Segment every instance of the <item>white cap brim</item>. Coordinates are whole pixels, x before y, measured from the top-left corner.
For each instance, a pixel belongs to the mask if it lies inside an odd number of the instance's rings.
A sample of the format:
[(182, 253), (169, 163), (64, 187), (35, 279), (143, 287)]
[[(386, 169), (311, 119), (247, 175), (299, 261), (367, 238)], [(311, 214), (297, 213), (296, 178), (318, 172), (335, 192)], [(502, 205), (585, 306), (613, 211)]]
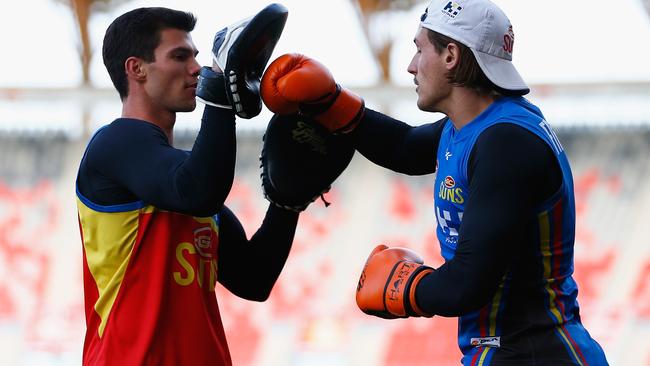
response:
[(521, 92), (526, 95), (530, 90), (525, 82), (514, 66), (511, 61), (490, 55), (470, 48), (474, 54), (479, 65), (489, 80), (497, 86), (503, 89)]

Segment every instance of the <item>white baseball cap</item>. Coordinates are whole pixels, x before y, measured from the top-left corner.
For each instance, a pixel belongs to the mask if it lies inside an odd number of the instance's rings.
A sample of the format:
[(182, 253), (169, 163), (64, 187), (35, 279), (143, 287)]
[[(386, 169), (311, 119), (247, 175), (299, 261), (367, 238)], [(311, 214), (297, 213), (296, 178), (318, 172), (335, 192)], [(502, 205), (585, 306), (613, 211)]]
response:
[(507, 90), (520, 91), (524, 94), (529, 92), (529, 88), (512, 63), (512, 56), (514, 37), (512, 25), (505, 13), (496, 5), (488, 0), (432, 0), (425, 11), (421, 18), (421, 26), (451, 38), (469, 47), (475, 56), (480, 67), (490, 81), (499, 87)]

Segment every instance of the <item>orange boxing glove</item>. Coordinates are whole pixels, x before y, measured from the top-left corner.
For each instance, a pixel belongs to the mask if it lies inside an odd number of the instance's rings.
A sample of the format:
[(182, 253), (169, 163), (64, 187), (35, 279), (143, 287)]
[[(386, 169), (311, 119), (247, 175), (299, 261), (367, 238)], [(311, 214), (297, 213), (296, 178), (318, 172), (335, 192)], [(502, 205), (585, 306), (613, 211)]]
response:
[(420, 280), (426, 275), (433, 272), (432, 268), (423, 265), (423, 260), (419, 255), (409, 249), (397, 247), (390, 248), (385, 245), (381, 244), (372, 251), (366, 262), (358, 283), (356, 297), (357, 304), (362, 311), (367, 314), (389, 319), (398, 318), (404, 318), (410, 316), (422, 316), (429, 317), (433, 315), (427, 314), (418, 307), (415, 300), (415, 290)]
[(282, 55), (269, 65), (262, 78), (260, 87), (262, 99), (267, 107), (272, 111), (278, 114), (293, 114), (298, 112), (311, 117), (332, 133), (344, 133), (352, 131), (363, 115), (365, 109), (363, 99), (346, 89), (341, 88), (335, 81), (328, 69), (319, 62), (301, 54), (294, 53)]

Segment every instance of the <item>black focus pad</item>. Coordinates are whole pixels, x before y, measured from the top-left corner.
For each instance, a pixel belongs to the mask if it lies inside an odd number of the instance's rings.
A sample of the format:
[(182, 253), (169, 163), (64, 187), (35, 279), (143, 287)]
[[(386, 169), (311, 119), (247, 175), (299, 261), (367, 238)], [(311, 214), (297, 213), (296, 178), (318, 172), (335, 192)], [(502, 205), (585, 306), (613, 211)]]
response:
[(262, 185), (266, 199), (278, 206), (298, 212), (304, 210), (308, 205), (330, 189), (332, 183), (336, 180), (349, 164), (354, 154), (354, 150), (350, 136), (346, 135), (334, 135), (319, 124), (310, 120), (303, 115), (274, 115), (268, 124), (264, 137), (262, 152), (260, 157)]
[(223, 29), (216, 34), (213, 46), (213, 54), (218, 65), (224, 71), (226, 86), (226, 92), (230, 101), (238, 116), (247, 119), (257, 116), (261, 111), (262, 103), (259, 91), (259, 85), (264, 70), (281, 35), (288, 16), (288, 9), (280, 4), (275, 3), (267, 6), (254, 16), (231, 26)]

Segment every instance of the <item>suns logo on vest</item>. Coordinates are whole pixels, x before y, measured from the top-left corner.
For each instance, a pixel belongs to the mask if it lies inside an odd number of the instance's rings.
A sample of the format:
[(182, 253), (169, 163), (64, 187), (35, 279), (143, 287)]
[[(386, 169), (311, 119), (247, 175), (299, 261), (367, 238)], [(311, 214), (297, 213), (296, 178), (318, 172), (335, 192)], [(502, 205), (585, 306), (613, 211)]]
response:
[(187, 242), (183, 242), (177, 245), (176, 250), (176, 259), (182, 270), (173, 272), (174, 281), (181, 286), (188, 286), (196, 281), (199, 287), (204, 288), (208, 291), (214, 291), (217, 280), (217, 265), (215, 249), (215, 239), (213, 231), (210, 227), (203, 227), (194, 231), (194, 244)]
[(456, 186), (456, 182), (452, 176), (448, 176), (440, 183), (438, 195), (441, 199), (457, 204), (463, 204), (464, 202), (463, 192), (461, 188)]
[(207, 258), (212, 257), (212, 253), (210, 251), (212, 245), (213, 239), (213, 233), (211, 227), (204, 227), (198, 229), (194, 231), (194, 244), (197, 250), (201, 256)]

